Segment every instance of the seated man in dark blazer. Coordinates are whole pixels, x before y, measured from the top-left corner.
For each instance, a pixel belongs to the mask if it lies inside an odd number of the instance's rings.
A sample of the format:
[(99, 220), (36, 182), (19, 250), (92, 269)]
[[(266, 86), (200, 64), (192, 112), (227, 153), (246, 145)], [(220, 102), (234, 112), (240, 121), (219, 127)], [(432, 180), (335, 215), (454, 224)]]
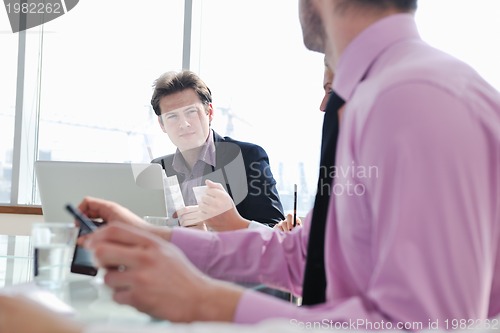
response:
[[(268, 157), (264, 149), (257, 145), (220, 136), (209, 127), (213, 118), (212, 96), (209, 89), (197, 75), (189, 70), (179, 72), (168, 72), (160, 76), (155, 82), (151, 104), (157, 116), (161, 127), (177, 148), (176, 153), (153, 159), (152, 163), (160, 163), (168, 176), (177, 176), (186, 207), (196, 207), (197, 203), (192, 187), (205, 185), (205, 178), (222, 184), (233, 200), (240, 215), (247, 219), (272, 227), (284, 219), (283, 210), (276, 187), (276, 183), (271, 171)], [(257, 224), (225, 226), (223, 230), (232, 230), (258, 226)]]

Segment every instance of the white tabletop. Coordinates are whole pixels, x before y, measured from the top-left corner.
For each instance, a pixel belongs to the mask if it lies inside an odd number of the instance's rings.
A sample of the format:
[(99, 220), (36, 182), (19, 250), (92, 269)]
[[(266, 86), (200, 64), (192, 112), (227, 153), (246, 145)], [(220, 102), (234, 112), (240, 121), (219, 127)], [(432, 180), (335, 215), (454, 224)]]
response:
[[(128, 325), (168, 325), (168, 323), (155, 321), (149, 316), (140, 312), (129, 306), (116, 304), (112, 299), (111, 291), (103, 284), (102, 276), (93, 277), (79, 274), (70, 273), (68, 264), (68, 277), (64, 286), (59, 289), (50, 291), (55, 296), (74, 309), (73, 317), (80, 321), (88, 323), (98, 323)], [(11, 292), (12, 290), (16, 293), (30, 292), (39, 288), (32, 283), (33, 274), (33, 259), (29, 236), (12, 236), (0, 235), (0, 292)]]

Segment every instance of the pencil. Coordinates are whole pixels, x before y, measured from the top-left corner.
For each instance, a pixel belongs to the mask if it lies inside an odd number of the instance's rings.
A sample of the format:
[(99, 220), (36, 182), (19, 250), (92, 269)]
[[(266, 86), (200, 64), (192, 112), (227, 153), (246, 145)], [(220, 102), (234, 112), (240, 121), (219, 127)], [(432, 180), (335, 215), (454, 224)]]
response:
[(297, 184), (294, 184), (294, 196), (293, 213), (293, 227), (297, 226), (296, 225), (296, 221), (297, 203)]

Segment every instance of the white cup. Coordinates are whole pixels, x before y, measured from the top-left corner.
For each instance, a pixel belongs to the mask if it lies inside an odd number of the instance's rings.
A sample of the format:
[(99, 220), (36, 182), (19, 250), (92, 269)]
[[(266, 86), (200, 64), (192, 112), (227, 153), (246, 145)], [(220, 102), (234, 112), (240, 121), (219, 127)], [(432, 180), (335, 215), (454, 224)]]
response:
[(208, 187), (204, 185), (202, 186), (197, 186), (192, 188), (193, 191), (196, 199), (196, 200), (199, 205), (208, 188)]
[(34, 223), (32, 227), (31, 241), (34, 251), (34, 281), (38, 286), (49, 289), (57, 289), (63, 285), (70, 270), (71, 259), (74, 249), (78, 230), (73, 223), (61, 223), (46, 222), (42, 223)]

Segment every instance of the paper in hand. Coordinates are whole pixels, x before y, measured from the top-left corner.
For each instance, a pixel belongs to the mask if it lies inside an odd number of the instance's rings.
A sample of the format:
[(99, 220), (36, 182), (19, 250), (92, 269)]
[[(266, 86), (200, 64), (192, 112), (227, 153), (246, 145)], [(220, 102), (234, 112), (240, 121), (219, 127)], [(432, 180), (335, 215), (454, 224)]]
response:
[(172, 201), (175, 211), (185, 207), (185, 205), (180, 186), (178, 181), (177, 176), (174, 175), (166, 178), (166, 191), (170, 197)]

